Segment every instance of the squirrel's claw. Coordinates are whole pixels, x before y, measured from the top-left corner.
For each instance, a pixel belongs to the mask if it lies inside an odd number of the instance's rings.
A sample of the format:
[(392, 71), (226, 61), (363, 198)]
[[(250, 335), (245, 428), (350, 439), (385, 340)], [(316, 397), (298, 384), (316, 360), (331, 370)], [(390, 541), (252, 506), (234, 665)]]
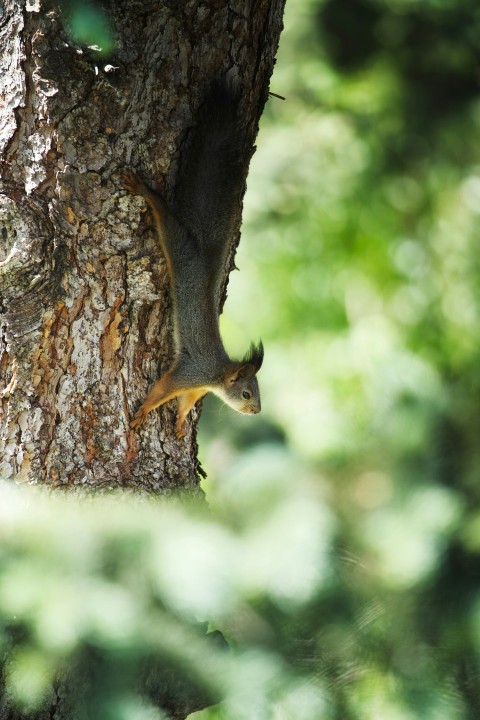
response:
[(177, 423), (175, 430), (176, 435), (177, 439), (181, 439), (186, 436), (186, 431), (183, 424), (180, 427)]
[(141, 407), (138, 412), (136, 414), (134, 420), (132, 420), (130, 424), (130, 428), (134, 429), (137, 428), (142, 425), (145, 420), (146, 416), (146, 414)]
[[(130, 426), (131, 429), (135, 429), (141, 426), (144, 422), (146, 418), (146, 413), (140, 408), (135, 417), (133, 421), (131, 421)], [(186, 432), (184, 422), (180, 423), (177, 421), (175, 428), (176, 437), (179, 439), (185, 438)]]
[(133, 194), (140, 194), (143, 184), (137, 177), (133, 171), (129, 169), (125, 169), (121, 174), (121, 180), (123, 188), (129, 192)]
[(175, 432), (177, 439), (181, 439), (186, 436), (185, 422), (185, 418), (184, 414), (183, 416), (179, 414), (180, 415), (177, 415), (175, 427)]

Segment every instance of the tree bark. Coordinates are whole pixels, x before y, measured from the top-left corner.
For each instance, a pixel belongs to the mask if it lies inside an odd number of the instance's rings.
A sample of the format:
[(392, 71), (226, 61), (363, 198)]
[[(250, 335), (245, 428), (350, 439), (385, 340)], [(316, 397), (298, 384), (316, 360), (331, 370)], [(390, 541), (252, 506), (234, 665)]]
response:
[[(211, 82), (229, 72), (235, 74), (242, 89), (242, 112), (253, 143), (268, 89), (282, 23), (283, 0), (163, 0), (111, 0), (103, 5), (112, 24), (118, 45), (114, 56), (103, 61), (91, 50), (74, 45), (57, 6), (41, 7), (36, 0), (5, 0), (0, 6), (0, 68), (3, 84), (0, 109), (0, 457), (2, 477), (54, 487), (133, 487), (147, 492), (198, 487), (195, 423), (199, 413), (194, 413), (185, 439), (177, 440), (174, 431), (175, 401), (152, 414), (139, 434), (128, 425), (152, 382), (168, 367), (171, 350), (171, 313), (165, 264), (144, 201), (130, 196), (121, 188), (120, 171), (132, 166), (146, 182), (171, 194), (185, 131), (195, 123), (196, 112)], [(232, 239), (229, 267), (224, 268), (226, 283), (239, 234)]]

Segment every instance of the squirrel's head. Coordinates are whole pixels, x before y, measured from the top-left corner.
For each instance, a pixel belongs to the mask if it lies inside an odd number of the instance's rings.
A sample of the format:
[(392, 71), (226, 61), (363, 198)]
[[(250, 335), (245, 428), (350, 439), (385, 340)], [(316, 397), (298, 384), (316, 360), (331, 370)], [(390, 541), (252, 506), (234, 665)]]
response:
[(257, 346), (252, 343), (251, 347), (245, 356), (242, 361), (232, 363), (232, 365), (225, 374), (223, 380), (223, 386), (215, 388), (214, 392), (227, 404), (235, 410), (242, 413), (253, 414), (260, 412), (261, 408), (260, 394), (259, 387), (256, 375), (262, 365), (264, 353), (263, 344), (260, 342)]

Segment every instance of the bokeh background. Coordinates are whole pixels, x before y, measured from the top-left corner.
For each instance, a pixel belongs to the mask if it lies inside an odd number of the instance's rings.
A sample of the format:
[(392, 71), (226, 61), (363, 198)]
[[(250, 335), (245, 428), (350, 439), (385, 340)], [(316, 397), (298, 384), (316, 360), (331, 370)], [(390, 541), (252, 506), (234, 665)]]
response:
[(0, 509), (0, 642), (8, 662), (4, 674), (12, 701), (25, 712), (33, 712), (50, 698), (57, 667), (68, 667), (83, 679), (72, 717), (112, 720), (159, 720), (154, 686), (140, 697), (134, 688), (146, 662), (156, 661), (160, 677), (173, 677), (170, 699), (198, 693), (221, 704), (192, 716), (192, 720), (467, 720), (480, 717), (480, 12), (477, 0), (288, 0), (283, 34), (271, 90), (287, 99), (269, 99), (249, 177), (243, 234), (221, 327), (229, 351), (242, 355), (251, 341), (262, 337), (267, 350), (260, 378), (264, 411), (257, 417), (238, 416), (212, 398), (205, 401), (200, 427), (200, 458), (208, 476), (203, 484), (210, 508), (135, 502), (129, 498), (82, 508), (3, 494)]
[[(286, 484), (307, 490), (332, 521), (324, 524), (324, 537), (329, 549), (326, 575), (318, 582), (316, 600), (293, 632), (299, 645), (307, 644), (303, 659), (333, 699), (332, 717), (341, 719), (480, 718), (480, 513), (480, 5), (474, 0), (288, 0), (278, 60), (270, 88), (287, 100), (269, 99), (248, 181), (243, 234), (237, 262), (242, 272), (232, 274), (222, 327), (228, 346), (242, 353), (248, 338), (264, 338), (266, 360), (259, 376), (263, 395), (263, 414), (254, 419), (231, 415), (213, 400), (205, 408), (201, 424), (201, 457), (210, 476), (204, 485), (212, 502), (225, 503), (248, 488)], [(288, 523), (303, 522), (293, 511)]]

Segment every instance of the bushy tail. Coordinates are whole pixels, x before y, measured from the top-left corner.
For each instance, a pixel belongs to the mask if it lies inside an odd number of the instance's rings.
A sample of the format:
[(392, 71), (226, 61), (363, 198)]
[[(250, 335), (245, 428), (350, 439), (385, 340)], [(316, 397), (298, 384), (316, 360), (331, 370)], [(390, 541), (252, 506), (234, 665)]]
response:
[(228, 246), (232, 231), (236, 226), (241, 205), (240, 201), (244, 190), (246, 172), (253, 148), (247, 139), (247, 132), (240, 122), (238, 94), (227, 81), (213, 83), (199, 112), (197, 125), (188, 132), (184, 142), (173, 202), (174, 211), (179, 221), (191, 231), (206, 251), (221, 250)]

